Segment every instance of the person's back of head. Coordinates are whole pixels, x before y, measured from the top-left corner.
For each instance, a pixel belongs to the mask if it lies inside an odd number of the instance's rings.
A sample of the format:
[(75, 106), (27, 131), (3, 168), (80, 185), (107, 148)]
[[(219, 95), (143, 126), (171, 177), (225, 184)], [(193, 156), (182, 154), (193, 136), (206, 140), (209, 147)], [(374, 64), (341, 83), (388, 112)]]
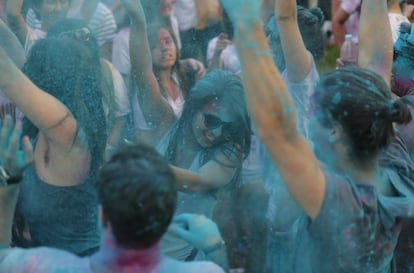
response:
[(376, 157), (380, 151), (386, 148), (391, 141), (394, 134), (394, 130), (393, 123), (403, 124), (411, 121), (411, 115), (407, 104), (402, 100), (392, 100), (389, 88), (381, 76), (367, 69), (360, 68), (355, 66), (332, 71), (322, 76), (320, 82), (316, 88), (313, 101), (318, 119), (323, 126), (329, 128), (333, 128), (335, 124), (339, 124), (348, 138), (349, 152), (350, 157), (360, 164), (370, 164)]
[(125, 146), (120, 150), (102, 167), (96, 184), (99, 199), (105, 219), (110, 226), (117, 243), (127, 248), (147, 248), (157, 243), (166, 231), (171, 221), (175, 211), (177, 195), (175, 184), (175, 178), (171, 169), (165, 159), (152, 148), (143, 145)]
[[(78, 133), (80, 128), (85, 132), (89, 150), (92, 156), (92, 162), (91, 171), (95, 174), (103, 158), (103, 152), (105, 148), (106, 138), (106, 129), (105, 118), (101, 99), (102, 95), (101, 88), (101, 71), (99, 63), (96, 62), (96, 57), (85, 45), (80, 42), (70, 38), (48, 38), (37, 41), (30, 51), (22, 70), (34, 84), (44, 91), (55, 97), (66, 106), (76, 119), (78, 126)], [(35, 132), (27, 132), (24, 129), (24, 133), (30, 134), (30, 137), (35, 137)], [(26, 128), (32, 128), (29, 124)]]

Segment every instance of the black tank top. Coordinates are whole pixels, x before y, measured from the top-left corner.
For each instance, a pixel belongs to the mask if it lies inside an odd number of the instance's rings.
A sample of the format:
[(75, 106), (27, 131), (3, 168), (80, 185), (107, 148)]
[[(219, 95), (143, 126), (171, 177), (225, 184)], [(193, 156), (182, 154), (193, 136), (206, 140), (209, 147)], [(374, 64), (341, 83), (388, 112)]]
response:
[(18, 205), (18, 209), (24, 218), (30, 230), (31, 239), (34, 246), (47, 246), (65, 250), (81, 256), (89, 254), (98, 248), (100, 241), (98, 215), (98, 199), (92, 182), (89, 177), (82, 183), (75, 186), (63, 187), (51, 185), (46, 183), (39, 178), (36, 171), (33, 163), (25, 172), (21, 187)]

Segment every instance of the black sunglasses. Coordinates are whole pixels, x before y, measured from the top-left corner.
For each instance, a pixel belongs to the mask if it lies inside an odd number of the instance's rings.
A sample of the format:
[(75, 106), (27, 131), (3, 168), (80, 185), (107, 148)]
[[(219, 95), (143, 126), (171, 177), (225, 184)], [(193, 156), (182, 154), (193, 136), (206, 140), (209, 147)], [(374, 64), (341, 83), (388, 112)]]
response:
[(222, 126), (230, 125), (232, 123), (223, 121), (218, 117), (214, 115), (205, 113), (203, 114), (204, 120), (204, 124), (207, 129), (212, 130)]

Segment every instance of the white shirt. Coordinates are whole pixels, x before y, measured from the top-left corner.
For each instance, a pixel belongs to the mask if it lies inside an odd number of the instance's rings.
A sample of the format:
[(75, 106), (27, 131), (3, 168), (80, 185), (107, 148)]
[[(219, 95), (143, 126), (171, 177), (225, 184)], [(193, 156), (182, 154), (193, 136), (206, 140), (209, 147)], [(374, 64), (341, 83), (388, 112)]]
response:
[[(88, 24), (88, 26), (92, 32), (95, 36), (100, 47), (101, 46), (108, 42), (112, 42), (116, 35), (117, 27), (115, 19), (111, 10), (106, 6), (103, 3), (99, 2), (93, 15), (91, 19)], [(78, 19), (82, 19), (80, 11), (80, 6), (78, 11), (73, 11), (71, 17)]]
[(44, 39), (46, 36), (46, 32), (40, 29), (31, 28), (31, 27), (27, 25), (27, 31), (25, 43), (24, 47), (26, 55), (28, 55), (31, 48), (37, 40)]
[(197, 10), (195, 0), (177, 0), (174, 6), (174, 12), (176, 17), (178, 21), (179, 29), (181, 31), (186, 31), (193, 28), (197, 26), (198, 22)]
[(391, 29), (393, 41), (395, 43), (397, 40), (399, 36), (399, 30), (401, 23), (406, 22), (406, 23), (410, 23), (410, 22), (407, 17), (401, 14), (397, 13), (389, 13), (389, 18)]
[[(237, 74), (241, 71), (239, 58), (234, 44), (230, 44), (223, 50), (220, 57), (222, 62), (223, 62), (223, 69), (231, 72)], [(216, 46), (218, 39), (218, 37), (216, 37), (209, 41), (207, 52), (207, 61), (210, 61), (213, 57)]]

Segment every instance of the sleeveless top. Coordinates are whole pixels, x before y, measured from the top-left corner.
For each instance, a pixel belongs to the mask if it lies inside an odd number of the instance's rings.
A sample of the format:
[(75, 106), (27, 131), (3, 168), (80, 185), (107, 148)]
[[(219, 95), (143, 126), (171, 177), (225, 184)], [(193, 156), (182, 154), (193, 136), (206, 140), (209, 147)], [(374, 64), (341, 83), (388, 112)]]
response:
[[(197, 193), (190, 193), (178, 192), (177, 205), (175, 216), (184, 213), (191, 213), (203, 215), (209, 218), (212, 218), (214, 209), (217, 201), (213, 194), (203, 192)], [(173, 234), (169, 230), (162, 238), (161, 243), (162, 252), (168, 256), (182, 261), (188, 259), (193, 253), (194, 247), (189, 243)], [(167, 149), (171, 139), (175, 134), (177, 127), (176, 123), (160, 141), (156, 148), (159, 153), (163, 155), (167, 154)], [(201, 167), (200, 163), (201, 151), (195, 157), (189, 169), (191, 171), (196, 171)], [(196, 260), (201, 259), (203, 254), (200, 251), (195, 258)]]
[(75, 186), (63, 187), (51, 185), (46, 183), (39, 178), (36, 172), (34, 163), (25, 171), (21, 187), (18, 203), (18, 209), (23, 216), (30, 230), (31, 239), (34, 246), (47, 246), (65, 250), (81, 256), (90, 254), (99, 247), (100, 239), (100, 235), (98, 209), (98, 199), (92, 181), (88, 178), (80, 184)]

